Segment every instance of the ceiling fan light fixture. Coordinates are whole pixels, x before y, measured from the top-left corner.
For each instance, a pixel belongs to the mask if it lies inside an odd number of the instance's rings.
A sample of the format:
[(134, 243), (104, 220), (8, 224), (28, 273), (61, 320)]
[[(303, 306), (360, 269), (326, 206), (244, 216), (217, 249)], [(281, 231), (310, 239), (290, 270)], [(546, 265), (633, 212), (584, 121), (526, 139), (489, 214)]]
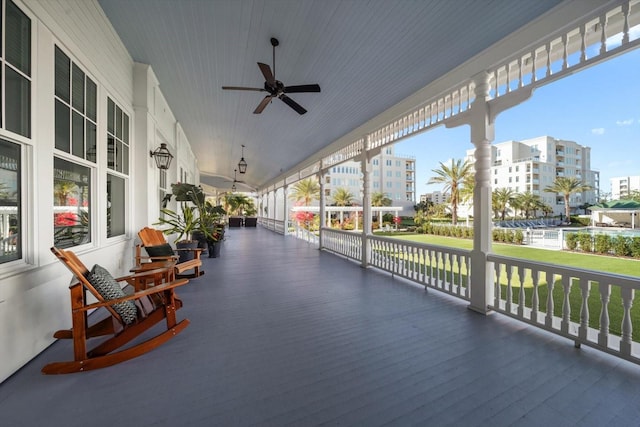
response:
[(248, 166), (246, 160), (245, 162), (243, 151), (244, 153), (244, 145), (242, 145), (242, 152), (241, 159), (238, 164), (238, 171), (242, 174), (246, 173), (247, 167)]

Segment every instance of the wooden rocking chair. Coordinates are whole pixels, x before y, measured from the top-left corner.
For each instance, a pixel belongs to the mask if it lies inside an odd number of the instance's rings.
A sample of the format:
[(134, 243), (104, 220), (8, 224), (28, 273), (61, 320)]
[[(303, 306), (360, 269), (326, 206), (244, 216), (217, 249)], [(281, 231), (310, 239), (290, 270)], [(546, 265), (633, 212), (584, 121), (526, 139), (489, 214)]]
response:
[[(192, 278), (201, 276), (205, 273), (199, 269), (203, 265), (200, 257), (202, 249), (198, 248), (180, 249), (172, 249), (165, 237), (164, 233), (160, 230), (148, 227), (145, 227), (137, 233), (142, 244), (136, 245), (136, 250), (135, 259), (136, 267), (140, 267), (145, 262), (176, 260), (175, 273), (177, 277), (188, 277)], [(181, 251), (193, 253), (193, 259), (185, 261), (178, 261), (178, 257), (175, 253), (180, 253)], [(142, 252), (143, 247), (149, 256), (144, 256)], [(193, 274), (184, 274), (188, 270), (193, 270)]]
[[(73, 339), (74, 349), (74, 361), (48, 363), (41, 371), (45, 374), (58, 374), (78, 372), (107, 367), (141, 355), (157, 347), (175, 336), (190, 324), (187, 318), (177, 323), (175, 311), (183, 305), (175, 296), (175, 288), (187, 284), (188, 280), (184, 279), (158, 284), (128, 295), (120, 287), (119, 282), (135, 283), (142, 276), (151, 274), (157, 276), (158, 270), (151, 270), (138, 274), (114, 279), (101, 267), (97, 265), (90, 272), (73, 252), (52, 247), (51, 250), (62, 263), (71, 271), (78, 281), (70, 286), (72, 319), (72, 330), (58, 330), (53, 337), (60, 339)], [(145, 341), (123, 349), (120, 348), (152, 327), (166, 318), (166, 330)], [(101, 308), (108, 310), (109, 316), (91, 325), (88, 318), (89, 311)], [(88, 351), (88, 338), (103, 337), (111, 335)], [(87, 303), (87, 291), (98, 301), (93, 303)]]

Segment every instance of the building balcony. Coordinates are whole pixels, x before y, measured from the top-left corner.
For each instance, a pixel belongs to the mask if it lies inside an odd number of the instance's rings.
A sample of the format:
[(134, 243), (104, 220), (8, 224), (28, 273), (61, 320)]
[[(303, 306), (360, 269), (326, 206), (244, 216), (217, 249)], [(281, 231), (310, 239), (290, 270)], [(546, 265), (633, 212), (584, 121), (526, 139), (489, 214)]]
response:
[[(640, 390), (640, 367), (589, 347), (574, 348), (574, 322), (567, 323), (567, 338), (545, 331), (545, 313), (538, 311), (539, 320), (519, 321), (511, 317), (535, 318), (532, 312), (516, 303), (521, 288), (514, 287), (500, 298), (494, 314), (485, 316), (468, 309), (465, 269), (469, 260), (467, 251), (428, 249), (378, 237), (374, 242), (374, 268), (364, 268), (348, 259), (356, 256), (361, 234), (327, 232), (329, 249), (319, 252), (312, 242), (282, 236), (264, 229), (277, 221), (261, 220), (262, 225), (253, 229), (230, 229), (220, 258), (204, 258), (205, 275), (180, 288), (179, 296), (183, 303), (177, 317), (191, 319), (191, 324), (177, 337), (150, 353), (114, 366), (90, 372), (48, 377), (39, 373), (43, 364), (73, 356), (70, 340), (56, 342), (0, 386), (0, 418), (6, 426), (28, 425), (75, 426), (90, 420), (93, 426), (112, 426), (115, 418), (142, 425), (412, 425), (517, 425), (526, 420), (535, 426), (552, 419), (554, 425), (636, 425)], [(379, 257), (384, 254), (409, 254), (408, 250), (455, 266), (455, 274), (448, 275), (438, 268), (429, 271), (414, 269), (411, 261)], [(544, 268), (495, 256), (490, 260), (500, 267)], [(117, 417), (100, 415), (99, 408), (117, 408)], [(547, 328), (563, 327), (553, 316)], [(341, 256), (333, 256), (339, 240)], [(568, 270), (554, 269), (563, 278)]]

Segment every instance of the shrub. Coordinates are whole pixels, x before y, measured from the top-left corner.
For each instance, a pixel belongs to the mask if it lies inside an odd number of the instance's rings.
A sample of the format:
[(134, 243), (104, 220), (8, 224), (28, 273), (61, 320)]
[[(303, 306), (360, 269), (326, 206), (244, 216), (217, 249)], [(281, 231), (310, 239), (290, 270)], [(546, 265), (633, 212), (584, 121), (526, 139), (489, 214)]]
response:
[(592, 244), (592, 236), (588, 233), (578, 233), (578, 237), (577, 237), (579, 245), (581, 251), (586, 252), (591, 252), (593, 251)]
[(596, 253), (603, 254), (607, 254), (611, 251), (612, 245), (612, 240), (610, 236), (605, 234), (599, 234), (595, 236), (594, 249)]
[(612, 241), (613, 249), (616, 256), (630, 256), (632, 252), (631, 247), (631, 239), (624, 236), (616, 236)]
[(521, 245), (523, 244), (524, 240), (524, 233), (522, 232), (523, 231), (519, 229), (515, 231), (514, 238), (514, 243)]
[(640, 258), (640, 237), (632, 237), (630, 245), (631, 256), (635, 258)]
[(578, 237), (577, 233), (570, 233), (566, 235), (566, 242), (567, 249), (572, 250), (576, 250), (578, 242), (577, 237), (578, 239)]

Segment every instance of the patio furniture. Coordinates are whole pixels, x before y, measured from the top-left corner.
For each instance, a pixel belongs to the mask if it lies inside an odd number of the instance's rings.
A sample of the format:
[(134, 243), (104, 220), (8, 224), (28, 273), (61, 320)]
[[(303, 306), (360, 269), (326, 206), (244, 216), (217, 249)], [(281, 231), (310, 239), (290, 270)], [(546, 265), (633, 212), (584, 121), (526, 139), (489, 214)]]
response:
[[(137, 233), (142, 243), (137, 245), (136, 244), (135, 262), (136, 267), (140, 267), (144, 262), (165, 261), (176, 261), (174, 266), (176, 277), (182, 277), (193, 278), (201, 276), (205, 272), (200, 270), (202, 263), (200, 257), (202, 250), (201, 248), (183, 248), (173, 249), (166, 240), (163, 231), (147, 227), (145, 227)], [(181, 262), (176, 255), (181, 252), (192, 254), (192, 258)], [(142, 254), (142, 248), (146, 249), (147, 257)], [(185, 274), (188, 270), (193, 270), (193, 274)]]
[[(54, 247), (50, 250), (73, 274), (78, 281), (70, 285), (71, 301), (72, 329), (55, 331), (54, 337), (58, 339), (73, 339), (74, 360), (70, 361), (49, 363), (41, 370), (45, 374), (60, 374), (78, 372), (107, 367), (139, 356), (161, 345), (182, 331), (190, 322), (186, 318), (177, 323), (176, 312), (182, 305), (175, 296), (175, 288), (186, 284), (189, 280), (183, 279), (157, 284), (130, 294), (125, 293), (120, 283), (132, 284), (141, 278), (137, 275), (131, 275), (115, 279), (101, 266), (95, 264), (90, 272), (73, 252)], [(126, 344), (138, 337), (162, 320), (166, 320), (166, 328), (153, 337), (129, 347), (123, 348)], [(106, 312), (107, 316), (90, 325), (88, 313), (99, 309)], [(89, 350), (87, 341), (92, 338), (110, 336)], [(158, 270), (149, 270), (138, 274), (154, 276)], [(89, 302), (88, 295), (94, 298), (98, 302)]]

